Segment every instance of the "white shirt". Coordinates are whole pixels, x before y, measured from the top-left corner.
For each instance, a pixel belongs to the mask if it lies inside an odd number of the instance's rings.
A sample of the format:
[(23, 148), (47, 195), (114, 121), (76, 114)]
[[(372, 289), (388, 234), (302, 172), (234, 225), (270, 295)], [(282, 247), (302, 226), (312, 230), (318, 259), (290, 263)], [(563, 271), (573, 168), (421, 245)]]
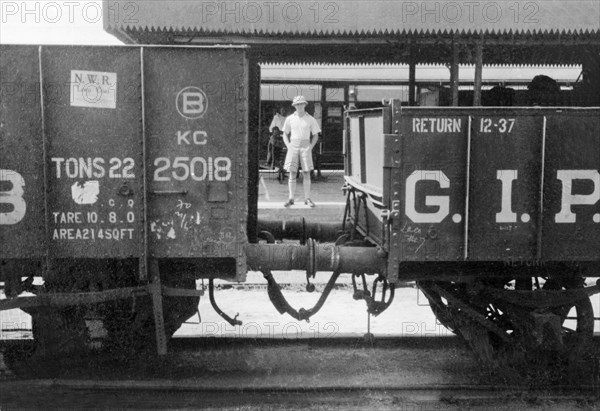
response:
[(286, 118), (286, 117), (281, 115), (278, 113), (276, 113), (271, 123), (269, 128), (269, 132), (272, 132), (275, 127), (278, 127), (280, 131), (283, 130), (284, 125)]
[(283, 128), (284, 135), (291, 134), (290, 139), (290, 143), (292, 147), (307, 147), (310, 145), (311, 135), (315, 135), (321, 132), (321, 130), (316, 120), (310, 114), (306, 113), (301, 117), (300, 117), (297, 112), (286, 118)]

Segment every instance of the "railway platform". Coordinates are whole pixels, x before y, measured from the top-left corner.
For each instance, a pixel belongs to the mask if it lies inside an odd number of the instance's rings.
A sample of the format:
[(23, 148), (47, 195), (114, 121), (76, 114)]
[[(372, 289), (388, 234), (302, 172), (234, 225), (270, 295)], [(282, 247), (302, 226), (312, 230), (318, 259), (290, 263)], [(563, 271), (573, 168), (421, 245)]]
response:
[(258, 204), (259, 218), (264, 219), (283, 221), (304, 217), (309, 222), (329, 222), (342, 221), (345, 203), (345, 198), (341, 189), (344, 182), (343, 171), (334, 171), (324, 170), (321, 178), (313, 178), (311, 188), (311, 196), (317, 207), (311, 208), (303, 203), (303, 194), (302, 177), (299, 177), (296, 193), (296, 204), (288, 208), (282, 207), (288, 198), (288, 189), (287, 180), (280, 183), (277, 179), (277, 173), (273, 171), (261, 171), (259, 182), (259, 200)]

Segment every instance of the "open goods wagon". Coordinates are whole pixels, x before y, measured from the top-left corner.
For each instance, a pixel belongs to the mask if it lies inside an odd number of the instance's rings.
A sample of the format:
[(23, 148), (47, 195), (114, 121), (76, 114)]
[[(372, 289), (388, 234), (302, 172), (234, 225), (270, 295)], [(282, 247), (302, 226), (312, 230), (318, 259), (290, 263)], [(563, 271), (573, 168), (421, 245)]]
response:
[(402, 107), (399, 101), (392, 101), (383, 108), (347, 111), (345, 140), (347, 205), (345, 223), (352, 227), (355, 236), (382, 248), (387, 255), (387, 280), (417, 280), (441, 323), (463, 335), (477, 347), (497, 348), (501, 344), (571, 348), (590, 339), (594, 328), (594, 315), (588, 296), (598, 291), (598, 285), (584, 288), (584, 277), (597, 277), (600, 272), (600, 110), (596, 108), (428, 108)]

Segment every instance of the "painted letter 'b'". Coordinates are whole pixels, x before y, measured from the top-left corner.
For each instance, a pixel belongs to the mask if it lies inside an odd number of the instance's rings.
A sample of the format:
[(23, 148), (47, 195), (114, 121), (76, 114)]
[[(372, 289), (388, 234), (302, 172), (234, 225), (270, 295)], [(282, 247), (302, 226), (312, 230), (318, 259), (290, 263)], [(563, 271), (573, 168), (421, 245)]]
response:
[(25, 181), (20, 174), (12, 170), (6, 170), (0, 169), (0, 181), (6, 181), (10, 182), (12, 186), (9, 191), (0, 191), (0, 203), (11, 204), (13, 209), (12, 211), (0, 213), (0, 225), (13, 225), (19, 223), (25, 215), (26, 211), (26, 204), (23, 198)]

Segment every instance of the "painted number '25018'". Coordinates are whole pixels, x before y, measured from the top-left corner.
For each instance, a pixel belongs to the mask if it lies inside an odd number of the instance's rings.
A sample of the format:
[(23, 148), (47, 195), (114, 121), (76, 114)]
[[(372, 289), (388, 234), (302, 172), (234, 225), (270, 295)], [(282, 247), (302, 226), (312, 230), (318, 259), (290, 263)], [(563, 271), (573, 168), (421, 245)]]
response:
[(190, 158), (188, 157), (176, 157), (172, 160), (166, 157), (159, 157), (155, 159), (154, 164), (157, 168), (154, 172), (154, 181), (171, 181), (171, 179), (179, 181), (185, 181), (190, 178), (195, 181), (230, 181), (232, 174), (231, 168), (232, 164), (230, 158), (224, 157), (209, 158), (197, 157)]

